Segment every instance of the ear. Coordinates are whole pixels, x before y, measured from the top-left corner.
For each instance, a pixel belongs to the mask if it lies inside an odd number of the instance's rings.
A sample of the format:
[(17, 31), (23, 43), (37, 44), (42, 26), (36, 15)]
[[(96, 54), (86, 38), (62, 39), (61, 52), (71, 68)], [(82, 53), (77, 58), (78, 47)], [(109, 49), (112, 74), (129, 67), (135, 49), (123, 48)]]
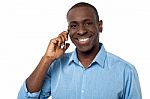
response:
[(101, 19), (98, 23), (99, 27), (99, 31), (102, 32), (103, 30), (103, 21)]

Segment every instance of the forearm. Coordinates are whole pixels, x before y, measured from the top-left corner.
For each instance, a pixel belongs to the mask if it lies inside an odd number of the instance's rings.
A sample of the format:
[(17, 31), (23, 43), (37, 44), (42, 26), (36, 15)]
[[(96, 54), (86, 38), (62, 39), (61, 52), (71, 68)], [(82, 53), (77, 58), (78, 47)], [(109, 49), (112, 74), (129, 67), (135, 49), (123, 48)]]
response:
[(27, 88), (29, 92), (36, 92), (40, 91), (41, 88), (46, 74), (48, 70), (50, 64), (56, 59), (57, 59), (64, 54), (64, 52), (68, 49), (69, 45), (70, 44), (67, 44), (63, 47), (61, 47), (62, 43), (63, 45), (66, 40), (67, 40), (68, 36), (68, 32), (65, 31), (60, 34), (59, 35), (59, 36), (53, 39), (51, 39), (45, 54), (42, 58), (40, 62), (36, 68), (28, 78), (27, 77), (26, 84)]
[(54, 60), (52, 60), (47, 57), (43, 56), (41, 60), (36, 68), (28, 78), (27, 77), (26, 83), (28, 91), (32, 93), (32, 92), (36, 92), (40, 91), (44, 80), (44, 78), (48, 70), (49, 66), (53, 61)]

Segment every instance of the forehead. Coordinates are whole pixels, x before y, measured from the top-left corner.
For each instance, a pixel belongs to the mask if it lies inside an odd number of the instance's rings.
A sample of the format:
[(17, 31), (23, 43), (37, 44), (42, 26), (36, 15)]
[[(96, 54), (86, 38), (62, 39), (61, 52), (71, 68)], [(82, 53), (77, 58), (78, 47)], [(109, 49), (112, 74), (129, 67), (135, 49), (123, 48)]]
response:
[(72, 9), (68, 12), (67, 19), (68, 22), (73, 21), (77, 21), (88, 20), (86, 19), (91, 20), (96, 20), (96, 18), (94, 10), (90, 7), (84, 6), (86, 7), (76, 7)]

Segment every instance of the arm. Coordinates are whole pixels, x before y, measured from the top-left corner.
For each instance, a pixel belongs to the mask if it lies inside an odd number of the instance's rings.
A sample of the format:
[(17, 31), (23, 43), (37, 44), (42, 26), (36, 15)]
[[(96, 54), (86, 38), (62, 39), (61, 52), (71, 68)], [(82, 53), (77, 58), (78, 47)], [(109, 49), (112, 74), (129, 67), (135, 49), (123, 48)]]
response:
[[(45, 77), (50, 65), (53, 61), (57, 59), (64, 54), (64, 52), (68, 49), (69, 45), (70, 44), (65, 44), (65, 42), (68, 38), (68, 32), (62, 32), (59, 36), (53, 39), (51, 39), (49, 44), (45, 53), (41, 59), (38, 65), (28, 78), (26, 79), (26, 83), (22, 86), (26, 86), (21, 88), (20, 93), (19, 91), (19, 99), (21, 99), (20, 97), (25, 97), (22, 95), (25, 95), (25, 91), (22, 90), (22, 88), (23, 88), (26, 90), (31, 93), (35, 93), (35, 92), (39, 94), (38, 92), (41, 90), (43, 83)], [(61, 46), (64, 45), (63, 47)], [(37, 98), (37, 95), (36, 96)], [(26, 87), (26, 89), (25, 88)]]
[(56, 59), (57, 59), (61, 56), (62, 56), (69, 46), (68, 44), (62, 47), (60, 46), (66, 43), (64, 43), (68, 38), (68, 33), (66, 32), (61, 32), (63, 33), (59, 34), (59, 36), (51, 40), (50, 41), (50, 42), (46, 51), (45, 55), (44, 55), (36, 68), (32, 73), (27, 79), (26, 81), (27, 87), (27, 88), (29, 91), (30, 92), (36, 92), (40, 90), (42, 86), (44, 78), (46, 74), (50, 64)]
[(136, 70), (133, 66), (132, 68), (129, 69), (128, 67), (125, 71), (125, 80), (124, 87), (124, 91), (123, 94), (124, 92), (123, 99), (142, 99), (142, 97), (140, 85), (137, 71)]

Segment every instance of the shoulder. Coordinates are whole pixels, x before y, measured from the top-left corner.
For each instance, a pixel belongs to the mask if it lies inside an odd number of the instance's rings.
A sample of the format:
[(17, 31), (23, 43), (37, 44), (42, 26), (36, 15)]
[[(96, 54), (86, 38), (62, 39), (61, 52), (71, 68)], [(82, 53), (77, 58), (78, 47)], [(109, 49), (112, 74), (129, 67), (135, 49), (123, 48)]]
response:
[(107, 59), (106, 60), (109, 66), (110, 67), (115, 68), (113, 67), (117, 68), (121, 68), (120, 69), (131, 71), (136, 69), (135, 68), (134, 65), (133, 65), (127, 61), (121, 58), (120, 57), (109, 52), (107, 52)]
[(70, 53), (65, 53), (62, 55), (63, 56), (58, 59), (60, 60), (66, 59), (70, 59), (70, 57), (71, 57), (73, 52), (68, 52)]
[[(50, 66), (51, 69), (55, 68), (53, 67), (57, 67), (57, 68), (61, 66), (63, 66), (67, 64), (68, 64), (69, 61), (71, 57), (73, 52), (68, 52), (70, 53), (65, 53), (59, 58), (53, 62)], [(58, 66), (56, 66), (56, 65), (57, 65)]]
[(105, 66), (107, 66), (109, 70), (116, 74), (118, 78), (121, 77), (125, 78), (123, 79), (126, 80), (132, 78), (132, 79), (135, 78), (133, 79), (138, 79), (138, 74), (136, 69), (135, 66), (123, 59), (118, 56), (114, 55), (114, 54), (107, 52), (107, 56), (105, 64), (108, 64)]

